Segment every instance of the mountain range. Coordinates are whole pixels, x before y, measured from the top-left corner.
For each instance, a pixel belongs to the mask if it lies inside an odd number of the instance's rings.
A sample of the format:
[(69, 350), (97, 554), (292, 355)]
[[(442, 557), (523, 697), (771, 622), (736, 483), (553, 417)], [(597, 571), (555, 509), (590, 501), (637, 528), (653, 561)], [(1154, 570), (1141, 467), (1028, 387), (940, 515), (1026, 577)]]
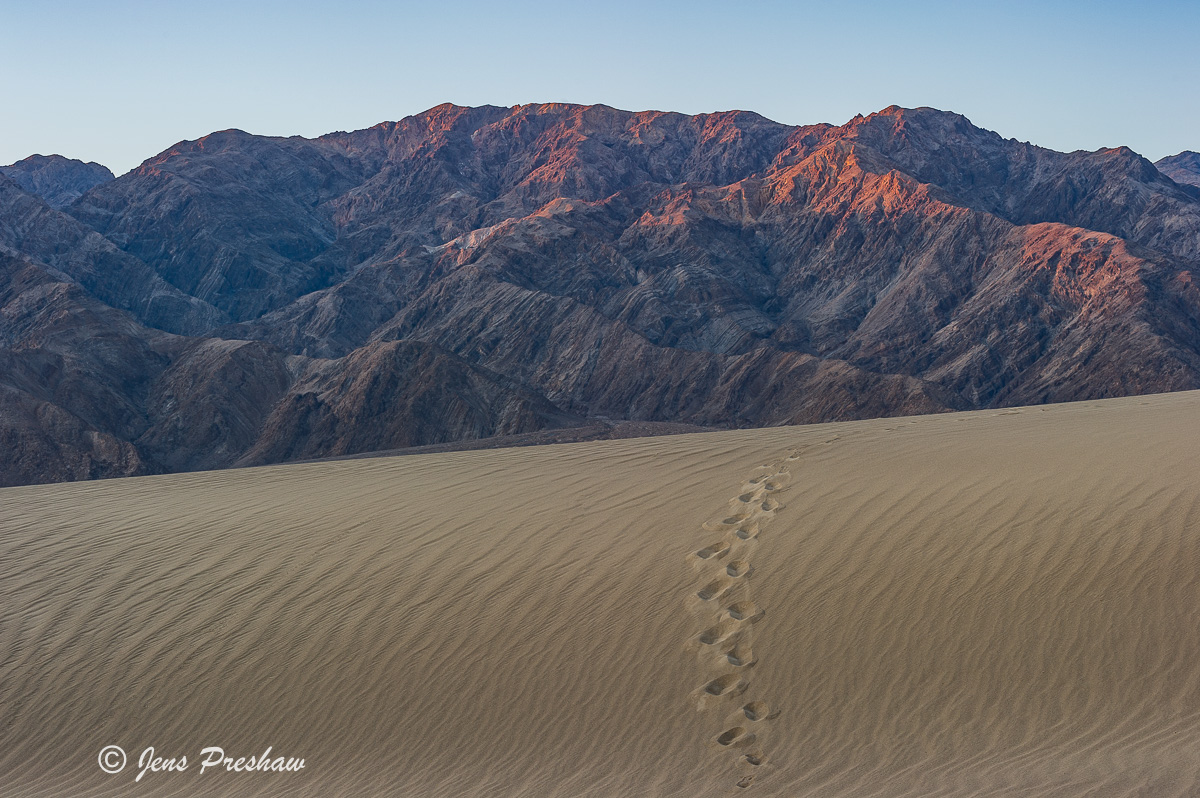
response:
[(443, 105), (397, 122), (312, 139), (264, 137), (230, 129), (176, 145), (118, 178), (99, 165), (39, 155), (0, 169), (0, 364), (0, 484), (7, 485), (270, 463), (631, 422), (746, 427), (1065, 401), (1200, 388), (1200, 155), (1188, 151), (1153, 164), (1126, 147), (1064, 154), (1002, 137), (950, 112), (893, 107), (840, 125), (786, 126), (745, 111), (690, 115), (544, 103), (506, 108)]

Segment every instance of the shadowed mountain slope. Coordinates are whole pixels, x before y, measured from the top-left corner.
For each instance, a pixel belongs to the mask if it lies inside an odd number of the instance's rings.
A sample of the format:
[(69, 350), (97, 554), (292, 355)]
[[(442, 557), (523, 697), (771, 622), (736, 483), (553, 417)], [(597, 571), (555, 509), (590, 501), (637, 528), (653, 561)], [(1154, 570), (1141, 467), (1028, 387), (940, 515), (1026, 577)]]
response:
[(122, 251), (106, 238), (67, 215), (50, 207), (40, 198), (23, 190), (14, 182), (0, 175), (0, 251), (43, 264), (77, 283), (98, 299), (114, 307), (128, 311), (146, 324), (178, 333), (201, 333), (226, 320), (226, 316), (203, 301), (188, 295), (166, 282), (144, 263)]

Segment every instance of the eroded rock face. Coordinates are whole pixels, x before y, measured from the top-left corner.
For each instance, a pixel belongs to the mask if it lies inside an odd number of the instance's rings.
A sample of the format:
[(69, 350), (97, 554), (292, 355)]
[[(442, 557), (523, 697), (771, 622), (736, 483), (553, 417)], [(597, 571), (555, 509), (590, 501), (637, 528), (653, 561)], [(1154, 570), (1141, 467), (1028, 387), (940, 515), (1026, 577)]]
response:
[(218, 310), (170, 285), (144, 263), (124, 252), (100, 234), (48, 205), (40, 198), (23, 190), (14, 182), (0, 175), (0, 250), (33, 260), (61, 273), (107, 304), (129, 312), (148, 325), (174, 332), (190, 334), (202, 333), (229, 319)]
[(323, 204), (357, 186), (366, 176), (363, 164), (318, 141), (259, 137), (233, 130), (213, 134), (195, 142), (182, 142), (119, 179), (95, 188), (69, 208), (73, 216), (155, 270), (166, 282), (237, 320), (254, 318), (311, 291), (329, 286), (350, 267), (338, 252), (326, 253), (339, 234)]
[(141, 327), (134, 320), (91, 297), (77, 284), (26, 261), (0, 254), (0, 443), (5, 454), (0, 460), (0, 485), (146, 474), (159, 470), (130, 441), (146, 427), (137, 400), (150, 375), (166, 361), (159, 348), (172, 336)]
[[(1200, 190), (1175, 176), (1189, 161), (1152, 164), (1126, 148), (1063, 154), (1002, 138), (951, 112), (893, 107), (839, 126), (786, 127), (745, 111), (695, 116), (566, 105), (467, 108), (445, 105), (395, 123), (310, 140), (266, 138), (231, 130), (177, 145), (128, 174), (90, 189), (62, 214), (0, 177), (0, 247), (17, 256), (6, 269), (34, 269), (91, 314), (73, 339), (61, 325), (14, 311), (0, 319), (13, 374), (32, 372), (50, 353), (108, 373), (83, 382), (96, 407), (33, 393), (136, 454), (138, 465), (107, 442), (87, 475), (253, 464), (534, 432), (603, 418), (716, 426), (781, 424), (1067, 400), (1200, 387)], [(93, 362), (88, 350), (119, 329), (121, 368)], [(36, 307), (27, 290), (8, 302)]]
[(0, 172), (11, 179), (24, 190), (40, 197), (52, 208), (61, 209), (72, 203), (91, 188), (114, 179), (114, 175), (107, 167), (93, 162), (86, 162), (57, 155), (33, 155), (8, 166), (0, 166)]
[(263, 425), (259, 438), (238, 463), (248, 465), (476, 439), (581, 423), (538, 395), (501, 376), (476, 367), (424, 343), (404, 341), (366, 345), (343, 358), (331, 361), (311, 361)]

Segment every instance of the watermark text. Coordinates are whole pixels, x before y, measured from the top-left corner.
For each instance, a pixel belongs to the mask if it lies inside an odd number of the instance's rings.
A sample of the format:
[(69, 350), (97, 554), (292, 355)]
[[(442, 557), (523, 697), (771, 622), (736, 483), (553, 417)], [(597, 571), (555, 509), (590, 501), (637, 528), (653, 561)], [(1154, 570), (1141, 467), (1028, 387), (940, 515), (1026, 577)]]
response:
[[(256, 756), (229, 756), (220, 746), (209, 746), (201, 748), (198, 757), (190, 764), (187, 755), (171, 756), (160, 756), (153, 745), (142, 750), (137, 762), (138, 772), (134, 780), (138, 783), (149, 773), (183, 772), (189, 770), (190, 765), (198, 763), (201, 776), (208, 771), (220, 771), (242, 773), (275, 773), (298, 772), (305, 768), (305, 758), (277, 756), (272, 756), (272, 745)], [(126, 766), (127, 758), (124, 750), (115, 744), (102, 748), (98, 758), (99, 766), (105, 773), (114, 774), (121, 772)]]

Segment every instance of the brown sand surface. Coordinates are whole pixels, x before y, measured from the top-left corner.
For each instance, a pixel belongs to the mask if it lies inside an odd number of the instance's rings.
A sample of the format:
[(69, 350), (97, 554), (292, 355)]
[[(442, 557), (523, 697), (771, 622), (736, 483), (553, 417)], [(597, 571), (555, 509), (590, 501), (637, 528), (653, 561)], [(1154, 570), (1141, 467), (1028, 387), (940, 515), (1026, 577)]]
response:
[[(1200, 392), (1064, 405), (836, 424), (320, 463), (0, 490), (0, 796), (381, 795), (412, 796), (1164, 796), (1200, 793)], [(300, 773), (199, 772), (200, 749), (220, 745), (230, 756), (256, 756), (269, 744), (276, 755), (306, 759)], [(138, 774), (138, 755), (151, 744), (161, 756), (188, 756), (187, 771)], [(107, 776), (96, 757), (110, 743), (128, 751), (127, 769)]]

